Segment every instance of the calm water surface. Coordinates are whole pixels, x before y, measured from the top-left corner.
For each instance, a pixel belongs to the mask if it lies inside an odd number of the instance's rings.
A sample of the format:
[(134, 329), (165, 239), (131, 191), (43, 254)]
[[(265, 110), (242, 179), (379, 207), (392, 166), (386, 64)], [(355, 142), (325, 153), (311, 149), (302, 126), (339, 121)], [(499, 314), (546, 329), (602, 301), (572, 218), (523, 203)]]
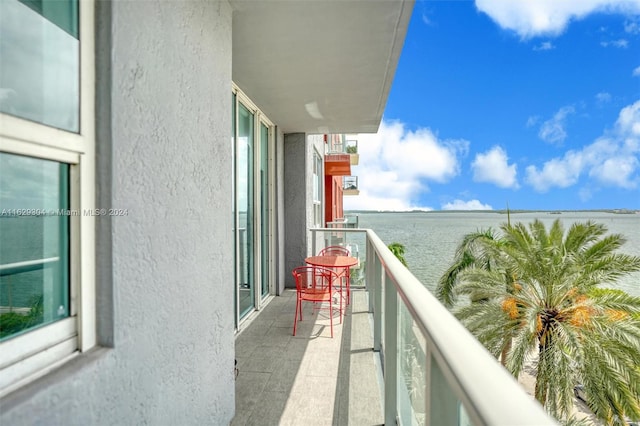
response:
[[(394, 242), (402, 243), (406, 249), (405, 257), (411, 271), (428, 288), (433, 291), (439, 278), (446, 270), (454, 257), (455, 251), (465, 234), (491, 227), (496, 229), (507, 220), (507, 216), (501, 213), (479, 212), (452, 213), (448, 212), (436, 212), (424, 213), (359, 213), (359, 228), (369, 228), (374, 230), (382, 240), (388, 244)], [(532, 212), (528, 213), (511, 213), (511, 223), (520, 222), (527, 224), (536, 219), (541, 219), (548, 228), (556, 218), (561, 220), (566, 230), (572, 223), (590, 220), (604, 224), (610, 233), (619, 233), (626, 237), (627, 243), (622, 246), (620, 252), (632, 255), (640, 256), (640, 214), (619, 214), (599, 212), (563, 212), (559, 214), (552, 214), (545, 212)], [(640, 271), (624, 278), (610, 287), (619, 288), (635, 296), (640, 296)]]

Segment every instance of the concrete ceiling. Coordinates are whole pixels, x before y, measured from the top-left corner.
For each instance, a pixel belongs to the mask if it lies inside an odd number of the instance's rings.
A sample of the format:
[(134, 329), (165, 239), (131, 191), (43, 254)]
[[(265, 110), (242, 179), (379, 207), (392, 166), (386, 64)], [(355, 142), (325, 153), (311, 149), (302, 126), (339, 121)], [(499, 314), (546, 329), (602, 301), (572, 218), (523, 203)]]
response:
[(413, 0), (230, 0), (233, 8), (233, 80), (271, 120), (285, 132), (328, 133), (372, 133), (378, 130), (404, 41), (413, 7)]

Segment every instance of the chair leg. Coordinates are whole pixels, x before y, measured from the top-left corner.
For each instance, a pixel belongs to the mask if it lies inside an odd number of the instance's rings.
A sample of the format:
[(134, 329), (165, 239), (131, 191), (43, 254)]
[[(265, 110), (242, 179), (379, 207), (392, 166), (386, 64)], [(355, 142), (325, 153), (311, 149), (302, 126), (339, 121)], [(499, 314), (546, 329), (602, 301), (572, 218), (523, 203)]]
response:
[(340, 312), (339, 310), (340, 318), (340, 323), (342, 324), (345, 312), (344, 313), (343, 301), (342, 288), (339, 292), (339, 300)]
[(298, 300), (299, 308), (298, 313), (299, 311), (299, 320), (302, 321), (303, 319), (303, 314), (302, 312), (303, 308), (302, 304), (302, 300)]
[(347, 305), (349, 305), (351, 300), (350, 297), (350, 271), (348, 268), (346, 271), (346, 280), (347, 298)]
[(331, 336), (333, 339), (333, 309), (332, 304), (333, 306), (332, 299), (332, 295), (329, 299), (329, 303), (330, 319), (330, 326)]
[(296, 329), (298, 317), (298, 310), (299, 300), (297, 300), (296, 303), (296, 309), (294, 318), (293, 335), (294, 337), (296, 334)]

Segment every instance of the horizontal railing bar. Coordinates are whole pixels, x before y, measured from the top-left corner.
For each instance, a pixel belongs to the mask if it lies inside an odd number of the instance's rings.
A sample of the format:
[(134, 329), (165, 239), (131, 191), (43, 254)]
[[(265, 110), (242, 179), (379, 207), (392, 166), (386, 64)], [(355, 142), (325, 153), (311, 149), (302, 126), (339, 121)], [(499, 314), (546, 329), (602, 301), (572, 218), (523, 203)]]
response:
[(27, 272), (43, 269), (53, 263), (57, 262), (61, 259), (58, 257), (49, 257), (51, 258), (38, 259), (18, 262), (0, 265), (0, 276), (4, 276)]
[(337, 228), (339, 229), (333, 228), (312, 228), (309, 230), (313, 233), (322, 232), (338, 232), (343, 233), (341, 232), (361, 233), (366, 233), (364, 232), (368, 230), (367, 229), (361, 228)]

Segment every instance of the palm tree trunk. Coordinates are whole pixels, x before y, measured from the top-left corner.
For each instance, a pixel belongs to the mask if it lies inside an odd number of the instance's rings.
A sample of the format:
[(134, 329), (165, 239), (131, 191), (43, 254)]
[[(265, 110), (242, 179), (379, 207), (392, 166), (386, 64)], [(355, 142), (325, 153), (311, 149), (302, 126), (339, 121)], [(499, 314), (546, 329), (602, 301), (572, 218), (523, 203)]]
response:
[(512, 338), (513, 337), (509, 336), (505, 338), (505, 340), (504, 345), (502, 351), (501, 350), (500, 361), (502, 366), (506, 367), (506, 359), (508, 354), (511, 349), (512, 345)]
[(535, 397), (544, 407), (547, 399), (547, 378), (545, 374), (540, 374), (541, 370), (546, 370), (546, 362), (547, 364), (546, 355), (546, 349), (542, 342), (542, 336), (539, 342), (539, 347), (538, 362), (536, 374), (535, 393)]

